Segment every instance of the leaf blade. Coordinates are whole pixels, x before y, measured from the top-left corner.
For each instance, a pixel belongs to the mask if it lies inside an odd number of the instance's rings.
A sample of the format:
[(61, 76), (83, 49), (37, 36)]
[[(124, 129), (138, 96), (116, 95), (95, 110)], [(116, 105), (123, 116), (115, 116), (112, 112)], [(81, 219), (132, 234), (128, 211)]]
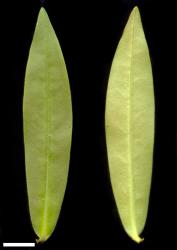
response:
[(44, 241), (50, 236), (54, 229), (60, 212), (66, 186), (68, 172), (70, 153), (72, 130), (72, 108), (68, 77), (64, 60), (61, 49), (54, 31), (46, 12), (44, 8), (41, 8), (38, 19), (30, 51), (26, 70), (24, 94), (23, 106), (24, 126), (25, 159), (26, 163), (26, 172), (30, 214), (33, 227), (36, 233), (39, 237), (40, 241)]
[(154, 132), (154, 104), (153, 83), (151, 65), (148, 48), (142, 26), (139, 10), (136, 6), (132, 12), (127, 23), (115, 54), (111, 69), (108, 86), (107, 94), (105, 119), (106, 127), (106, 137), (110, 174), (113, 191), (120, 216), (125, 231), (137, 242), (141, 241), (139, 235), (143, 230), (147, 214), (149, 196), (151, 179)]

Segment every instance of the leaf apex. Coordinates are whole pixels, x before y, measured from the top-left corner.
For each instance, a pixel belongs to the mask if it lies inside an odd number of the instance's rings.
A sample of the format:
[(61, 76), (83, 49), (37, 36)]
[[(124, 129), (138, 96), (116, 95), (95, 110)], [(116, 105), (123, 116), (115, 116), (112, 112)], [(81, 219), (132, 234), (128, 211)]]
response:
[(44, 7), (42, 6), (40, 9), (40, 13), (46, 13), (46, 11)]
[(138, 12), (137, 11), (139, 12), (139, 10), (138, 6), (135, 6), (133, 9), (134, 12)]

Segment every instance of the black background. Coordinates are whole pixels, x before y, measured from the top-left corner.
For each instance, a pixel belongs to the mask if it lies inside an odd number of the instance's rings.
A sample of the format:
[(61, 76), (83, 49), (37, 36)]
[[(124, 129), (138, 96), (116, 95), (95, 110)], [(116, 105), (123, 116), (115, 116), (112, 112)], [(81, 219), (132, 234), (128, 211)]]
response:
[[(107, 1), (72, 1), (46, 0), (45, 6), (62, 48), (68, 71), (71, 87), (73, 106), (73, 135), (68, 183), (64, 201), (57, 227), (48, 241), (38, 248), (43, 249), (74, 249), (101, 248), (126, 250), (131, 249), (144, 249), (149, 250), (164, 247), (171, 249), (176, 242), (177, 228), (177, 196), (175, 150), (175, 99), (177, 44), (176, 36), (177, 32), (177, 1), (148, 0), (134, 1), (127, 0)], [(145, 33), (150, 51), (153, 70), (156, 108), (156, 122), (153, 175), (149, 211), (145, 228), (142, 235), (145, 239), (143, 243), (138, 245), (129, 238), (122, 228), (115, 204), (110, 184), (107, 159), (104, 126), (104, 119), (105, 99), (108, 77), (115, 50), (132, 8), (137, 4), (139, 7)], [(25, 175), (22, 111), (22, 102), (25, 71), (28, 54), (40, 6), (40, 0), (19, 0), (11, 1), (1, 0), (0, 6), (1, 18), (1, 86), (1, 124), (3, 128), (1, 132), (2, 143), (0, 177), (0, 203), (0, 226), (1, 240), (5, 242), (34, 242), (35, 235), (32, 229), (28, 211)]]

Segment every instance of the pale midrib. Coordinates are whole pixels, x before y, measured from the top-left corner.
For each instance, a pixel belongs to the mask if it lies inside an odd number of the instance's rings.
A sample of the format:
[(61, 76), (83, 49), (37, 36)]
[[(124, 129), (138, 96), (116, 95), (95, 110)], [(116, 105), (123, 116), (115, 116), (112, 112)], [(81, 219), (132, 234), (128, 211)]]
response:
[(130, 205), (131, 221), (133, 230), (137, 233), (136, 223), (135, 219), (134, 219), (136, 215), (135, 211), (134, 196), (134, 190), (133, 192), (134, 187), (133, 182), (134, 184), (133, 177), (132, 160), (131, 155), (132, 157), (132, 153), (131, 134), (131, 111), (132, 113), (131, 104), (131, 100), (132, 92), (131, 94), (132, 74), (132, 70), (133, 52), (134, 32), (134, 25), (136, 12), (133, 16), (132, 29), (132, 33), (131, 38), (132, 36), (131, 43), (131, 51), (130, 58), (129, 77), (129, 84), (128, 107), (128, 158), (129, 166), (130, 184)]
[[(50, 131), (51, 129), (51, 125), (50, 118), (51, 120), (50, 110), (51, 110), (49, 98), (50, 88), (49, 83), (49, 79), (48, 70), (46, 69), (46, 76), (45, 83), (46, 81), (45, 88), (45, 96), (47, 101), (46, 102), (46, 122), (47, 126), (45, 139), (46, 145), (46, 164), (45, 162), (46, 169), (45, 186), (44, 205), (44, 210), (42, 226), (42, 236), (45, 237), (47, 236), (47, 223), (48, 203), (48, 184), (49, 179), (48, 176), (49, 174), (48, 170), (49, 164), (49, 160), (51, 141)], [(45, 66), (47, 65), (46, 60), (47, 62), (47, 57), (45, 54)], [(46, 68), (48, 67), (44, 67)], [(46, 49), (47, 51), (47, 48)]]

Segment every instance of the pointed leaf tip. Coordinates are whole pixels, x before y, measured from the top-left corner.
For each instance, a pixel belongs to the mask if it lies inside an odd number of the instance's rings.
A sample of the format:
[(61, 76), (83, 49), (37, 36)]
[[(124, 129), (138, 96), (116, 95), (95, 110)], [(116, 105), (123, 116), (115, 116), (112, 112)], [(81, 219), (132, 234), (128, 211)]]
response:
[(134, 10), (134, 12), (138, 11), (139, 13), (139, 10), (138, 6), (135, 6), (132, 11), (133, 12)]

